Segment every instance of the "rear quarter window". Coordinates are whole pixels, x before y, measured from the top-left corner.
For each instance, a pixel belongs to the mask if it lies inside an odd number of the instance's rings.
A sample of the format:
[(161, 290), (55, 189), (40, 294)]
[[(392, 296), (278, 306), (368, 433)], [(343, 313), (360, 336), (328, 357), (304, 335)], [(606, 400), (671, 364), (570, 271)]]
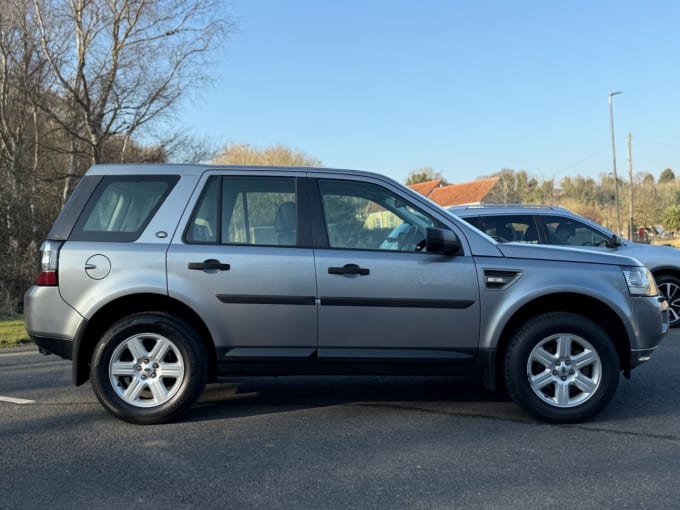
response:
[(138, 238), (179, 179), (179, 176), (136, 176), (107, 176), (102, 179), (81, 214), (70, 236), (70, 240), (79, 241), (98, 241), (131, 242)]

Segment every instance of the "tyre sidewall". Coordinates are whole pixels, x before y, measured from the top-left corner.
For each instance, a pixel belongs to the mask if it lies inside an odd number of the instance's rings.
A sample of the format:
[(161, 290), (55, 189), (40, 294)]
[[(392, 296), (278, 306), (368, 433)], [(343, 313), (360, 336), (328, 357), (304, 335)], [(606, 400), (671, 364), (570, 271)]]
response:
[[(144, 313), (127, 317), (114, 324), (102, 337), (95, 348), (92, 360), (91, 376), (94, 391), (101, 404), (114, 415), (128, 422), (139, 424), (156, 424), (174, 420), (186, 412), (200, 395), (206, 383), (207, 376), (206, 357), (193, 329), (182, 321), (164, 313)], [(132, 336), (141, 333), (149, 333), (161, 335), (172, 341), (183, 357), (185, 371), (184, 378), (178, 391), (169, 401), (152, 408), (143, 408), (132, 405), (122, 400), (113, 387), (109, 375), (109, 367), (111, 359), (117, 347)]]
[[(529, 321), (518, 330), (509, 344), (505, 359), (505, 381), (511, 398), (531, 414), (544, 421), (555, 423), (575, 423), (587, 420), (602, 410), (611, 400), (618, 384), (620, 368), (618, 354), (612, 342), (606, 333), (592, 321), (582, 316), (569, 313), (552, 313), (539, 316)], [(561, 408), (550, 405), (535, 394), (529, 383), (527, 371), (527, 363), (532, 350), (545, 338), (560, 333), (577, 335), (590, 343), (600, 358), (602, 373), (600, 384), (594, 395), (585, 402), (577, 406), (569, 408)]]

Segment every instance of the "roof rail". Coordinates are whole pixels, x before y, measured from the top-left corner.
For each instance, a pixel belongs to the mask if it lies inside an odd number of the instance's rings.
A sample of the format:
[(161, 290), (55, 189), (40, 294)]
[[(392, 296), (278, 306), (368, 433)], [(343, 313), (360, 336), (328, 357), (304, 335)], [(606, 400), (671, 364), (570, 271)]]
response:
[(476, 204), (463, 204), (452, 206), (450, 208), (467, 209), (499, 208), (511, 208), (541, 209), (556, 210), (562, 208), (559, 206), (540, 204), (509, 203), (478, 203)]

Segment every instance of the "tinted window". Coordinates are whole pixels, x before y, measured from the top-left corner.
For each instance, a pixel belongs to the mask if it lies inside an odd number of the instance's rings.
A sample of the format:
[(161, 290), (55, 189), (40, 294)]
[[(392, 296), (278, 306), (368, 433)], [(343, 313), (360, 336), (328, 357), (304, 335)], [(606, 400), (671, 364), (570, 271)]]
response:
[(137, 239), (160, 206), (174, 185), (179, 180), (179, 176), (110, 176), (102, 179), (79, 219), (70, 238), (74, 240), (109, 241), (129, 242)]
[(213, 176), (209, 179), (195, 210), (185, 235), (185, 242), (193, 243), (248, 244), (294, 246), (297, 242), (297, 204), (294, 178)]
[(466, 218), (467, 221), (490, 236), (500, 241), (517, 242), (522, 242), (532, 244), (539, 244), (538, 232), (532, 215), (485, 215), (473, 218)]
[(407, 202), (383, 188), (371, 184), (349, 181), (320, 180), (319, 185), (321, 194), (327, 233), (330, 247), (357, 249), (415, 251), (422, 247), (427, 227), (435, 226), (433, 220)]
[(541, 216), (545, 226), (548, 244), (552, 244), (574, 246), (608, 246), (609, 237), (592, 228), (592, 227), (575, 219), (561, 216)]

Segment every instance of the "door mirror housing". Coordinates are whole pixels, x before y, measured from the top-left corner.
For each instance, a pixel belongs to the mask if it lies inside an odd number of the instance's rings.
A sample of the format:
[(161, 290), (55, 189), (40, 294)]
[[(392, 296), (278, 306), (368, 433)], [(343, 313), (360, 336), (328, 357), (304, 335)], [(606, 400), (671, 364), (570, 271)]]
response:
[(611, 247), (616, 247), (621, 246), (624, 244), (620, 235), (616, 234), (613, 234), (611, 240), (610, 239), (611, 245)]
[(432, 253), (439, 253), (445, 255), (454, 255), (458, 254), (462, 251), (462, 247), (460, 241), (454, 232), (450, 230), (430, 227), (426, 231), (426, 251)]

